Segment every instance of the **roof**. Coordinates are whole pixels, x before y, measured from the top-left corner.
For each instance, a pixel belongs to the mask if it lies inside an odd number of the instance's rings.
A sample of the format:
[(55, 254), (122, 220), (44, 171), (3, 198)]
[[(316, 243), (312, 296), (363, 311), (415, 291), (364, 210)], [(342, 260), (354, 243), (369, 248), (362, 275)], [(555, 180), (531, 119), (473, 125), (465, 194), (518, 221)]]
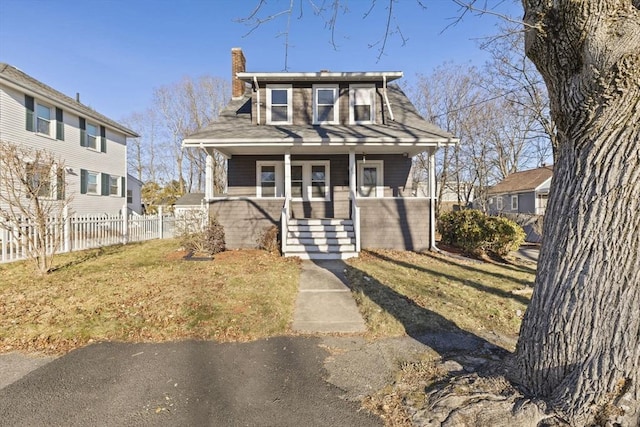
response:
[(175, 201), (174, 206), (193, 206), (197, 205), (200, 206), (205, 195), (204, 193), (187, 193), (182, 196)]
[(488, 194), (500, 194), (522, 192), (534, 190), (550, 178), (552, 177), (553, 171), (553, 166), (551, 165), (525, 171), (517, 172), (510, 174), (505, 179), (488, 190)]
[(78, 113), (83, 116), (91, 118), (111, 128), (119, 131), (130, 137), (140, 137), (137, 133), (116, 122), (88, 107), (68, 96), (37, 80), (18, 69), (6, 63), (0, 63), (0, 82), (3, 81), (18, 87), (28, 93), (37, 95), (48, 100), (54, 101)]
[(337, 146), (350, 147), (366, 147), (367, 152), (373, 152), (374, 147), (398, 146), (411, 155), (424, 150), (415, 147), (436, 146), (440, 144), (457, 142), (457, 138), (423, 119), (399, 86), (393, 84), (388, 86), (388, 97), (395, 120), (383, 124), (361, 125), (320, 125), (304, 124), (282, 125), (256, 125), (251, 122), (251, 88), (241, 98), (232, 100), (220, 114), (218, 118), (206, 127), (187, 137), (183, 142), (183, 146), (212, 146), (228, 156), (241, 152), (242, 147), (253, 147), (258, 154), (260, 146), (265, 154), (269, 152), (270, 147), (277, 148), (302, 146), (309, 147), (330, 147), (334, 150)]

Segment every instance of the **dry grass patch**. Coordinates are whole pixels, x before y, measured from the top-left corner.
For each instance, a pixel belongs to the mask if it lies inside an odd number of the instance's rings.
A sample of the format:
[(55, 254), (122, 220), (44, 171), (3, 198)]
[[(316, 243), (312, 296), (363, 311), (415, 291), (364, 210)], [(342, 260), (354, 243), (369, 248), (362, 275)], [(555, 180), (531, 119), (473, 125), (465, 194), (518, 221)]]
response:
[(508, 343), (514, 343), (518, 333), (522, 317), (531, 295), (527, 291), (533, 284), (535, 272), (531, 265), (517, 264), (502, 264), (429, 253), (421, 254), (409, 252), (375, 250), (362, 252), (359, 258), (349, 260), (349, 279), (353, 287), (357, 302), (373, 337), (398, 336), (407, 333), (414, 336), (424, 333), (453, 332), (461, 329), (503, 346), (506, 342), (498, 340), (498, 336), (506, 338)]
[(56, 271), (44, 277), (34, 275), (31, 266), (24, 262), (0, 265), (0, 352), (16, 350), (62, 353), (91, 341), (108, 340), (160, 342), (187, 338), (226, 341), (243, 341), (283, 334), (287, 331), (292, 318), (299, 278), (299, 266), (296, 260), (278, 257), (263, 251), (232, 251), (218, 254), (213, 261), (184, 260), (184, 254), (176, 251), (178, 244), (175, 240), (158, 240), (143, 243), (109, 247), (56, 257)]

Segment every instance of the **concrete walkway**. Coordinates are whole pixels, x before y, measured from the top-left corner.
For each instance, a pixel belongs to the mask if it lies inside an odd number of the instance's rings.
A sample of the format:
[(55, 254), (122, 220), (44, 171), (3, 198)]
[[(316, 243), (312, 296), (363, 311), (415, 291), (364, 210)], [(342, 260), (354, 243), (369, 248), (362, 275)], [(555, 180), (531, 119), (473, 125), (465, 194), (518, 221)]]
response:
[(306, 333), (318, 333), (347, 332), (354, 333), (366, 331), (366, 326), (349, 289), (346, 285), (347, 281), (345, 274), (346, 264), (340, 260), (314, 261), (304, 260), (302, 264), (299, 292), (296, 302), (292, 327), (294, 331)]

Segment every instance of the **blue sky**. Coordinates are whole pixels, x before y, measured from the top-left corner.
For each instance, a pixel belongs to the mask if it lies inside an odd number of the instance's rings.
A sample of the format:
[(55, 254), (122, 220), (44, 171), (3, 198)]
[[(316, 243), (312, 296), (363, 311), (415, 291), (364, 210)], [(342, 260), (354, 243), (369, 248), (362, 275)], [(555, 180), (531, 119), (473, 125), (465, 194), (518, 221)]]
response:
[[(252, 0), (0, 0), (0, 61), (13, 65), (39, 80), (72, 97), (79, 91), (83, 103), (116, 120), (150, 106), (154, 88), (179, 81), (182, 77), (208, 75), (230, 79), (230, 51), (232, 47), (242, 47), (246, 57), (248, 71), (283, 71), (285, 67), (284, 30), (286, 26), (286, 16), (264, 24), (248, 35), (250, 27), (236, 21), (247, 17), (260, 1)], [(391, 26), (399, 26), (406, 41), (405, 47), (397, 34), (388, 41), (384, 55), (378, 61), (378, 46), (368, 47), (383, 38), (389, 0), (342, 0), (349, 10), (338, 13), (335, 35), (337, 49), (331, 45), (331, 34), (322, 18), (314, 15), (310, 0), (294, 0), (296, 10), (291, 20), (288, 71), (369, 71), (373, 70), (404, 71), (406, 81), (411, 82), (419, 72), (425, 74), (446, 61), (483, 65), (487, 57), (478, 47), (479, 39), (496, 33), (499, 19), (489, 15), (480, 17), (469, 14), (455, 26), (445, 29), (460, 12), (453, 0), (420, 0), (427, 7), (422, 9), (417, 0), (399, 0), (393, 4), (395, 20)], [(520, 2), (512, 0), (495, 0), (497, 11), (519, 18), (522, 14)], [(267, 0), (261, 17), (288, 8), (289, 0)], [(314, 4), (331, 3), (326, 0), (313, 0)], [(373, 5), (373, 9), (367, 18), (362, 17)]]

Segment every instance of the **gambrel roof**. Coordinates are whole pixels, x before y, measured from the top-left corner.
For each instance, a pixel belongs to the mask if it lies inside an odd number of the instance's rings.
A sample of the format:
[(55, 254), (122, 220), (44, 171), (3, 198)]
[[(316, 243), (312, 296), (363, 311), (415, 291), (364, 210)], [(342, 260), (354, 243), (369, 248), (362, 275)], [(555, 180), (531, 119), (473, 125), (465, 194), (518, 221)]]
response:
[(6, 63), (0, 63), (0, 82), (3, 82), (28, 94), (58, 104), (62, 107), (73, 111), (84, 117), (90, 118), (102, 124), (118, 131), (130, 137), (140, 137), (137, 133), (114, 121), (68, 96), (37, 80), (18, 69)]
[[(304, 142), (304, 147), (331, 147), (335, 149), (339, 147), (365, 149), (370, 152), (390, 146), (401, 147), (411, 156), (424, 151), (425, 147), (458, 142), (457, 138), (423, 119), (400, 87), (392, 83), (387, 90), (389, 102), (395, 120), (387, 119), (384, 124), (332, 125), (295, 124), (279, 125), (261, 125), (251, 124), (251, 89), (247, 90), (243, 98), (232, 100), (221, 113), (217, 120), (183, 140), (183, 146), (213, 146), (224, 154), (234, 155), (245, 147), (263, 148), (263, 153), (268, 153), (268, 147), (299, 146)], [(346, 73), (340, 73), (340, 81), (348, 81)], [(317, 73), (297, 73), (301, 76), (312, 74), (307, 78), (312, 79)], [(362, 75), (357, 81), (362, 81)]]
[(505, 178), (505, 179), (488, 190), (488, 194), (504, 194), (534, 191), (552, 177), (553, 173), (553, 165), (549, 166), (545, 166), (530, 170), (512, 173)]

